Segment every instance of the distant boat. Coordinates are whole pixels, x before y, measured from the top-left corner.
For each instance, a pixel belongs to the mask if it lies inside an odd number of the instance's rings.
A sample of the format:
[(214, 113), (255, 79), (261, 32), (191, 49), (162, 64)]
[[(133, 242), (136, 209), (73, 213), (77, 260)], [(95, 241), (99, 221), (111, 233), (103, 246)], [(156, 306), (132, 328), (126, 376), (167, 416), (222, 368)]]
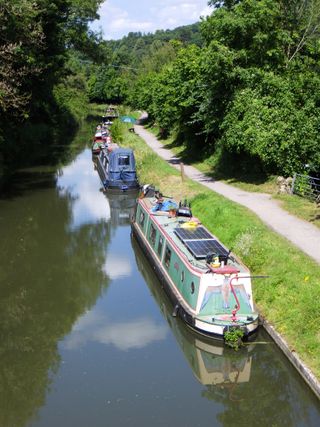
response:
[(139, 183), (137, 178), (134, 154), (133, 155), (133, 150), (124, 148), (118, 148), (115, 143), (115, 148), (111, 151), (107, 151), (112, 148), (112, 145), (107, 147), (107, 149), (101, 149), (100, 153), (97, 159), (97, 168), (102, 184), (106, 190), (136, 191), (139, 187)]
[(132, 226), (133, 233), (150, 261), (165, 290), (175, 306), (173, 314), (182, 318), (186, 323), (200, 334), (223, 339), (226, 333), (233, 328), (242, 330), (246, 338), (258, 329), (258, 313), (254, 311), (251, 282), (251, 276), (247, 267), (196, 219), (192, 217), (191, 209), (184, 204), (179, 206), (170, 198), (162, 197), (147, 189), (145, 197), (138, 200), (136, 213)]
[(117, 109), (115, 106), (111, 106), (111, 105), (107, 107), (104, 115), (102, 116), (103, 122), (108, 122), (119, 117), (119, 114)]

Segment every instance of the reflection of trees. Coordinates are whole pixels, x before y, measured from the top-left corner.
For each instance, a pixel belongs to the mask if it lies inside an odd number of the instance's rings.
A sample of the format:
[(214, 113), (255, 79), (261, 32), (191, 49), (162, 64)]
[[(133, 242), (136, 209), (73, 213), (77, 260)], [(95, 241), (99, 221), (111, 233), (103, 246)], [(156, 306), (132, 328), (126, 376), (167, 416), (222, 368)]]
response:
[(50, 385), (50, 373), (55, 372), (59, 366), (58, 342), (68, 333), (79, 316), (93, 305), (100, 294), (106, 288), (108, 281), (101, 267), (105, 261), (106, 247), (110, 237), (109, 225), (104, 222), (83, 226), (74, 231), (68, 231), (71, 218), (72, 200), (69, 196), (60, 197), (53, 189), (43, 189), (23, 198), (7, 202), (1, 210), (0, 227), (1, 240), (0, 245), (1, 260), (0, 279), (0, 426), (23, 426), (29, 421), (39, 407), (44, 404), (46, 391)]
[(218, 387), (209, 385), (203, 393), (204, 397), (224, 405), (224, 411), (218, 417), (223, 426), (246, 425), (263, 427), (266, 426), (284, 426), (313, 425), (309, 417), (312, 406), (317, 407), (316, 399), (312, 399), (311, 393), (302, 386), (296, 374), (285, 359), (273, 345), (259, 345), (252, 353), (252, 367), (250, 383), (239, 383), (235, 389), (230, 383)]
[[(178, 319), (172, 317), (172, 306), (161, 288), (161, 284), (154, 276), (154, 272), (142, 252), (135, 239), (132, 239), (137, 265), (175, 336), (195, 376), (206, 387), (202, 392), (202, 396), (209, 400), (222, 404), (224, 408), (217, 417), (222, 425), (226, 427), (247, 425), (254, 427), (313, 425), (310, 419), (313, 410), (320, 414), (318, 402), (306, 388), (301, 385), (297, 375), (279, 351), (272, 343), (265, 345), (251, 345), (236, 352), (228, 348), (218, 351), (219, 345), (211, 340), (211, 344), (206, 340), (195, 335)], [(269, 341), (265, 333), (261, 330), (259, 339)], [(247, 376), (240, 377), (245, 371), (247, 362), (252, 365), (247, 367)], [(202, 360), (206, 368), (205, 373), (201, 367)], [(218, 379), (214, 384), (212, 378)], [(217, 376), (210, 375), (217, 372)], [(215, 425), (214, 419), (212, 425)], [(211, 379), (211, 383), (207, 382)]]

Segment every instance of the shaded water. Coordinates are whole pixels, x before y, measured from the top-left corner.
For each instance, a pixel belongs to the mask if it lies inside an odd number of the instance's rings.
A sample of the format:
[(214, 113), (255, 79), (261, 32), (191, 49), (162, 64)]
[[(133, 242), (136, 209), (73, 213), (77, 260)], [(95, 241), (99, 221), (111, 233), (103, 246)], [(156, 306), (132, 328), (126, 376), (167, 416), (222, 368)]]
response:
[(41, 173), (22, 175), (15, 192), (0, 201), (1, 268), (0, 273), (0, 427), (14, 427), (161, 426), (318, 426), (320, 422), (320, 406), (318, 401), (264, 332), (260, 332), (257, 342), (238, 352), (233, 352), (214, 342), (206, 341), (193, 334), (178, 319), (171, 317), (172, 307), (159, 287), (158, 281), (136, 242), (130, 235), (130, 218), (135, 202), (134, 197), (113, 195), (106, 197), (100, 190), (99, 178), (92, 164), (90, 150), (84, 148), (68, 165), (63, 167), (54, 175)]

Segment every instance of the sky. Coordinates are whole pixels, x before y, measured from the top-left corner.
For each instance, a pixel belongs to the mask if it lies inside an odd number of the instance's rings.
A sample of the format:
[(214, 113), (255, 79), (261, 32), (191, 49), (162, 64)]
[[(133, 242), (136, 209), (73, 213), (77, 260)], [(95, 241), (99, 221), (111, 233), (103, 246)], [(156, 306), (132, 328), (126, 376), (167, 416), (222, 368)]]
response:
[(140, 32), (144, 33), (153, 32), (159, 29), (172, 29), (179, 26), (191, 24), (197, 22), (201, 16), (207, 16), (212, 12), (212, 8), (207, 7), (208, 0), (106, 0), (99, 10), (100, 20), (95, 21), (91, 24), (91, 28), (96, 31), (101, 29), (103, 33), (103, 38), (107, 40), (112, 39), (119, 39), (131, 32)]

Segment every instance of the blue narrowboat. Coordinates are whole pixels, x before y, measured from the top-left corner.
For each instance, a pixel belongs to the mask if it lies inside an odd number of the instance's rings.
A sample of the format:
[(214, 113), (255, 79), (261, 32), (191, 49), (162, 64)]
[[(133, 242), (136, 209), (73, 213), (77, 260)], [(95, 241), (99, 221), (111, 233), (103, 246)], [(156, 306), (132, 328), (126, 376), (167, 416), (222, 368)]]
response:
[(116, 148), (109, 152), (107, 148), (101, 150), (96, 163), (98, 172), (102, 183), (105, 189), (105, 190), (128, 191), (137, 191), (139, 188), (139, 184), (136, 172), (135, 160), (133, 150), (125, 148)]

